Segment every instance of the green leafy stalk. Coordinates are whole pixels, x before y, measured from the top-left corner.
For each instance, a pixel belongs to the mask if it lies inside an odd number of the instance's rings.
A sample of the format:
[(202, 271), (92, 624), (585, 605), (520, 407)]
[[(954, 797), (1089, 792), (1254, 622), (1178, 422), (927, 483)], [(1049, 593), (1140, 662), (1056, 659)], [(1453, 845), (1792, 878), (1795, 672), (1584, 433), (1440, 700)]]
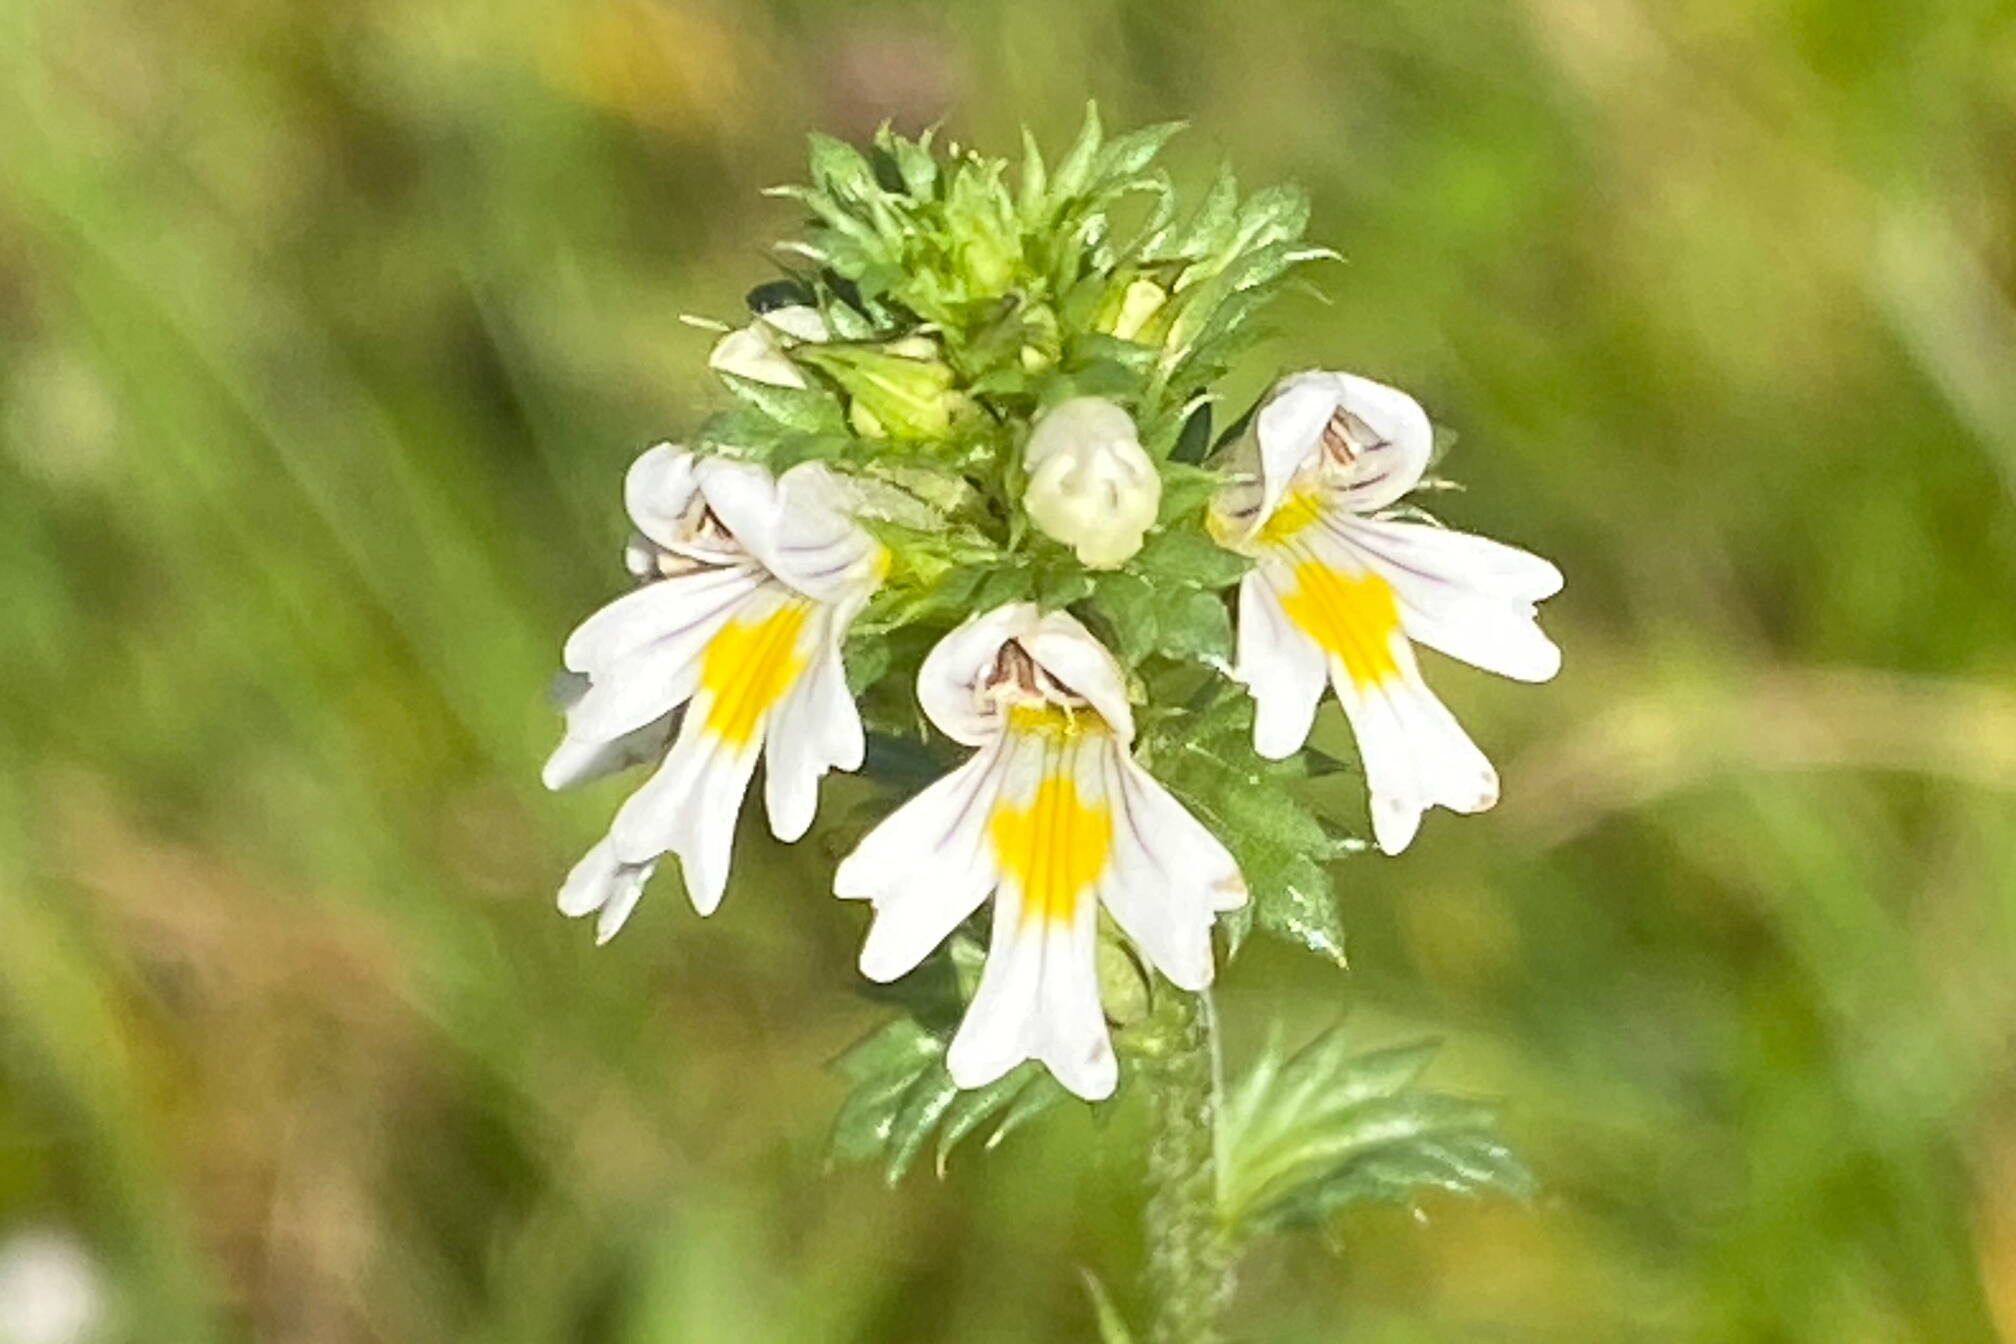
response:
[(1217, 1146), (1219, 1071), (1215, 1020), (1208, 996), (1171, 993), (1164, 997), (1169, 1049), (1143, 1066), (1151, 1128), (1147, 1158), (1148, 1199), (1145, 1212), (1148, 1288), (1154, 1311), (1149, 1344), (1212, 1344), (1222, 1338), (1218, 1326), (1233, 1287), (1233, 1249), (1219, 1216)]

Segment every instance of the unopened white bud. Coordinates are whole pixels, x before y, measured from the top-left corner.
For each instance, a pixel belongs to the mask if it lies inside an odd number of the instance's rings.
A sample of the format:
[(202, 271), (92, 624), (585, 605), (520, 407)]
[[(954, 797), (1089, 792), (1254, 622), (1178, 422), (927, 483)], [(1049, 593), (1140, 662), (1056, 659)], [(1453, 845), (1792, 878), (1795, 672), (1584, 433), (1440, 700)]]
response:
[(1029, 480), (1022, 501), (1031, 520), (1046, 534), (1073, 548), (1079, 560), (1090, 568), (1116, 568), (1140, 550), (1145, 532), (1157, 520), (1162, 486), (1156, 468), (1141, 446), (1131, 417), (1115, 403), (1096, 397), (1078, 397), (1058, 404), (1037, 421), (1023, 457)]

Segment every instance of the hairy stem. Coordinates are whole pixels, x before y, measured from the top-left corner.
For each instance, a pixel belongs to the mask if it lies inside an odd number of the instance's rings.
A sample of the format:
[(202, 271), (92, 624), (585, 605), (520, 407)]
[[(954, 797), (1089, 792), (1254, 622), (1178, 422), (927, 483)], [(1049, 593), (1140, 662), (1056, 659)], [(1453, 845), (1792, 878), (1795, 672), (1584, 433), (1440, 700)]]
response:
[(1232, 1250), (1218, 1218), (1215, 1145), (1218, 1119), (1218, 1066), (1215, 1016), (1208, 996), (1168, 992), (1172, 1048), (1146, 1070), (1151, 1124), (1147, 1159), (1148, 1199), (1146, 1208), (1147, 1282), (1153, 1313), (1149, 1344), (1214, 1344), (1222, 1338), (1218, 1323), (1232, 1291)]

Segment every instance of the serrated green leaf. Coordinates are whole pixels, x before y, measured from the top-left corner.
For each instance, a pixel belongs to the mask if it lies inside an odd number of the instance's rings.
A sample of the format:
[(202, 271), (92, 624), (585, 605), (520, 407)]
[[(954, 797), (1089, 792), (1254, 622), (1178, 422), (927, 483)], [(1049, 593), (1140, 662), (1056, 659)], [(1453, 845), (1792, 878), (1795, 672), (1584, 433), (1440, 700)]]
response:
[(1047, 198), (1052, 211), (1085, 191), (1090, 184), (1095, 163), (1102, 141), (1102, 129), (1096, 103), (1088, 102), (1085, 116), (1079, 134), (1052, 176)]
[(1114, 653), (1130, 666), (1148, 655), (1155, 646), (1158, 629), (1156, 592), (1146, 581), (1132, 573), (1117, 571), (1098, 576), (1089, 603), (1097, 623), (1104, 627)]
[(905, 1092), (902, 1104), (891, 1121), (884, 1151), (884, 1178), (891, 1186), (901, 1180), (941, 1120), (957, 1099), (960, 1090), (943, 1066), (926, 1069)]
[(1022, 129), (1022, 141), (1023, 155), (1018, 186), (1017, 214), (1026, 229), (1040, 223), (1047, 196), (1047, 172), (1045, 163), (1032, 131), (1025, 125)]
[(930, 148), (934, 131), (926, 130), (915, 142), (898, 135), (885, 123), (876, 133), (875, 146), (886, 156), (898, 175), (904, 190), (915, 200), (928, 200), (934, 193), (938, 178), (938, 163)]
[(1241, 579), (1252, 563), (1248, 558), (1220, 547), (1200, 527), (1179, 525), (1158, 529), (1149, 536), (1142, 549), (1130, 563), (1132, 569), (1156, 582), (1176, 583), (1198, 588), (1221, 589)]
[(1231, 241), (1238, 212), (1238, 196), (1236, 179), (1229, 164), (1223, 164), (1206, 195), (1180, 231), (1172, 236), (1162, 254), (1169, 257), (1201, 260), (1226, 251)]
[(1233, 649), (1233, 629), (1229, 611), (1223, 598), (1217, 592), (1193, 591), (1172, 599), (1166, 598), (1158, 623), (1156, 650), (1171, 657), (1200, 660), (1219, 665), (1229, 664)]
[(983, 1143), (990, 1152), (1025, 1124), (1069, 1098), (1070, 1094), (1046, 1072), (1039, 1072), (1035, 1079), (1017, 1095), (1014, 1101)]
[(1004, 1112), (1042, 1070), (1032, 1062), (1026, 1062), (986, 1086), (961, 1093), (946, 1112), (940, 1125), (935, 1162), (937, 1172), (941, 1177), (945, 1174), (951, 1153), (957, 1145), (980, 1128), (989, 1120)]
[(1253, 902), (1254, 921), (1265, 931), (1325, 959), (1341, 969), (1347, 967), (1346, 930), (1335, 892), (1327, 875), (1315, 862), (1304, 859), (1289, 863), (1274, 889)]
[(1285, 1061), (1273, 1041), (1247, 1077), (1231, 1090), (1221, 1116), (1220, 1212), (1230, 1226), (1253, 1232), (1322, 1219), (1344, 1207), (1373, 1200), (1405, 1199), (1426, 1188), (1472, 1195), (1493, 1188), (1524, 1197), (1532, 1190), (1531, 1176), (1496, 1136), (1496, 1112), (1489, 1105), (1415, 1086), (1436, 1050), (1433, 1042), (1352, 1054), (1341, 1031), (1333, 1028)]
[(943, 1046), (931, 1033), (909, 1018), (893, 1019), (851, 1046), (835, 1059), (831, 1067), (843, 1077), (856, 1082), (863, 1082), (879, 1075), (894, 1073), (912, 1076), (920, 1065), (937, 1057)]
[(959, 984), (964, 975), (956, 966), (960, 946), (972, 943), (962, 935), (954, 940), (953, 954), (934, 958), (932, 963), (943, 975), (943, 985), (932, 992), (952, 995), (955, 1007), (939, 1030), (928, 1029), (909, 1015), (892, 1020), (840, 1055), (832, 1067), (855, 1084), (836, 1118), (828, 1144), (829, 1160), (851, 1162), (880, 1161), (887, 1182), (899, 1182), (935, 1137), (935, 1164), (941, 1176), (956, 1145), (994, 1123), (984, 1147), (992, 1149), (1013, 1130), (1069, 1095), (1037, 1064), (1028, 1061), (986, 1087), (961, 1091), (946, 1072), (943, 1057), (961, 999)]
[(1116, 183), (1132, 177), (1157, 156), (1171, 138), (1185, 129), (1186, 123), (1179, 120), (1149, 125), (1127, 133), (1107, 143), (1097, 155), (1092, 175), (1094, 181)]
[(720, 373), (721, 381), (742, 401), (758, 410), (785, 429), (801, 433), (826, 434), (845, 433), (845, 416), (836, 398), (824, 389), (784, 387), (749, 379), (731, 373)]

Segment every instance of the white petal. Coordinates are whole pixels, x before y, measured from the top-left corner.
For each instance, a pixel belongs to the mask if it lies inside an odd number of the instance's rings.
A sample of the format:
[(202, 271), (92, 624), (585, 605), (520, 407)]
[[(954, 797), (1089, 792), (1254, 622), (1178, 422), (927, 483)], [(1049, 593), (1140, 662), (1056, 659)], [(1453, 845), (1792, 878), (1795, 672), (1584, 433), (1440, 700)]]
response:
[(1533, 603), (1558, 591), (1562, 580), (1555, 566), (1529, 553), (1483, 538), (1420, 524), (1346, 518), (1332, 520), (1331, 533), (1363, 564), (1387, 579), (1395, 592), (1404, 629), (1413, 639), (1485, 670), (1524, 681), (1547, 681), (1559, 671), (1560, 651), (1539, 628)]
[(758, 321), (728, 333), (713, 346), (708, 359), (709, 367), (721, 372), (768, 385), (802, 389), (807, 385), (803, 374), (781, 349), (775, 335)]
[(1419, 482), (1433, 450), (1432, 424), (1417, 400), (1398, 389), (1352, 374), (1330, 374), (1338, 390), (1338, 410), (1355, 418), (1373, 432), (1375, 442), (1361, 445), (1357, 457), (1349, 466), (1326, 465), (1325, 476), (1330, 498), (1358, 513), (1368, 513), (1399, 500)]
[(803, 837), (816, 813), (819, 781), (831, 767), (853, 772), (862, 764), (865, 742), (858, 709), (847, 688), (840, 650), (841, 632), (832, 612), (821, 612), (808, 621), (799, 646), (812, 663), (783, 696), (765, 733), (766, 807), (773, 835), (787, 843)]
[(849, 494), (822, 463), (804, 463), (785, 472), (777, 481), (780, 504), (772, 551), (761, 558), (780, 579), (817, 600), (832, 602), (864, 598), (879, 582), (884, 563), (880, 547), (842, 508)]
[(824, 318), (817, 308), (809, 305), (797, 304), (780, 306), (762, 313), (757, 320), (800, 342), (821, 343), (830, 339), (830, 331)]
[(768, 568), (773, 568), (775, 538), (781, 509), (776, 478), (755, 464), (718, 457), (701, 458), (694, 467), (699, 487), (709, 507), (743, 551)]
[(1098, 885), (1100, 902), (1151, 964), (1179, 988), (1194, 991), (1207, 987), (1213, 978), (1211, 931), (1215, 913), (1244, 905), (1247, 891), (1235, 860), (1216, 837), (1114, 743), (1100, 755), (1107, 777), (1106, 792), (1114, 817), (1113, 844), (1107, 871)]
[(1133, 741), (1134, 726), (1125, 688), (1124, 673), (1111, 653), (1074, 617), (1063, 611), (1045, 613), (1030, 632), (1020, 637), (1021, 645), (1034, 661), (1059, 682), (1086, 699), (1125, 745)]
[(620, 932), (638, 903), (649, 875), (655, 869), (655, 865), (627, 866), (623, 871), (633, 877), (616, 888), (599, 913), (595, 928), (595, 941), (598, 946), (605, 945)]
[(1003, 644), (1033, 629), (1041, 615), (1034, 603), (1011, 603), (970, 618), (934, 644), (921, 665), (917, 682), (919, 704), (931, 722), (955, 742), (975, 747), (998, 735), (1001, 720), (995, 706), (981, 701), (974, 689), (993, 665)]
[(1009, 885), (996, 896), (993, 933), (979, 988), (947, 1052), (946, 1063), (954, 1082), (964, 1089), (985, 1086), (1027, 1058), (1039, 1058), (1064, 1087), (1089, 1101), (1110, 1096), (1117, 1082), (1117, 1068), (1098, 995), (1095, 961), (1096, 905), (1083, 900), (1072, 921), (1022, 920), (1020, 902)]
[(1359, 687), (1338, 664), (1333, 680), (1355, 734), (1366, 772), (1375, 838), (1384, 853), (1397, 855), (1410, 844), (1424, 811), (1437, 804), (1465, 814), (1489, 809), (1498, 800), (1497, 772), (1437, 697), (1426, 687), (1403, 640), (1395, 639), (1399, 677)]
[(1257, 445), (1257, 463), (1260, 475), (1261, 496), (1255, 524), (1273, 516), (1297, 474), (1319, 452), (1321, 435), (1343, 396), (1334, 374), (1309, 372), (1290, 376), (1278, 382), (1255, 415), (1249, 432)]
[(618, 861), (606, 837), (590, 850), (569, 874), (559, 893), (558, 906), (563, 914), (576, 918), (600, 910), (596, 938), (598, 944), (605, 943), (618, 932), (635, 906), (656, 866), (655, 860), (627, 865)]
[(1247, 686), (1255, 702), (1254, 749), (1261, 757), (1279, 760), (1296, 753), (1306, 742), (1328, 678), (1324, 656), (1315, 642), (1291, 623), (1269, 579), (1258, 569), (1242, 578), (1239, 595), (1235, 677)]
[(603, 606), (570, 634), (563, 649), (563, 664), (571, 670), (592, 674), (651, 643), (725, 615), (735, 602), (762, 583), (761, 573), (744, 565), (699, 570), (653, 581)]
[(1373, 556), (1396, 568), (1419, 571), (1489, 596), (1532, 603), (1554, 596), (1563, 586), (1562, 574), (1553, 563), (1516, 547), (1479, 536), (1425, 524), (1382, 519), (1352, 518), (1341, 521), (1350, 540)]
[(695, 473), (697, 459), (688, 449), (678, 445), (660, 442), (638, 457), (627, 471), (624, 489), (626, 510), (639, 531), (660, 546), (680, 550), (682, 523), (698, 489)]
[(609, 740), (566, 737), (548, 760), (542, 772), (542, 781), (548, 789), (561, 790), (631, 768), (662, 756), (671, 741), (672, 716), (666, 715), (631, 732)]
[(736, 822), (758, 756), (756, 742), (736, 748), (704, 728), (705, 713), (688, 713), (679, 737), (658, 771), (621, 807), (610, 829), (610, 842), (618, 860), (636, 863), (669, 852), (678, 855), (690, 899), (700, 915), (712, 914), (725, 891)]
[(871, 980), (885, 983), (909, 972), (976, 909), (998, 882), (998, 867), (988, 829), (1012, 748), (1003, 740), (990, 746), (904, 804), (869, 833), (837, 869), (834, 886), (836, 896), (874, 901), (876, 914), (860, 956), (860, 970)]

